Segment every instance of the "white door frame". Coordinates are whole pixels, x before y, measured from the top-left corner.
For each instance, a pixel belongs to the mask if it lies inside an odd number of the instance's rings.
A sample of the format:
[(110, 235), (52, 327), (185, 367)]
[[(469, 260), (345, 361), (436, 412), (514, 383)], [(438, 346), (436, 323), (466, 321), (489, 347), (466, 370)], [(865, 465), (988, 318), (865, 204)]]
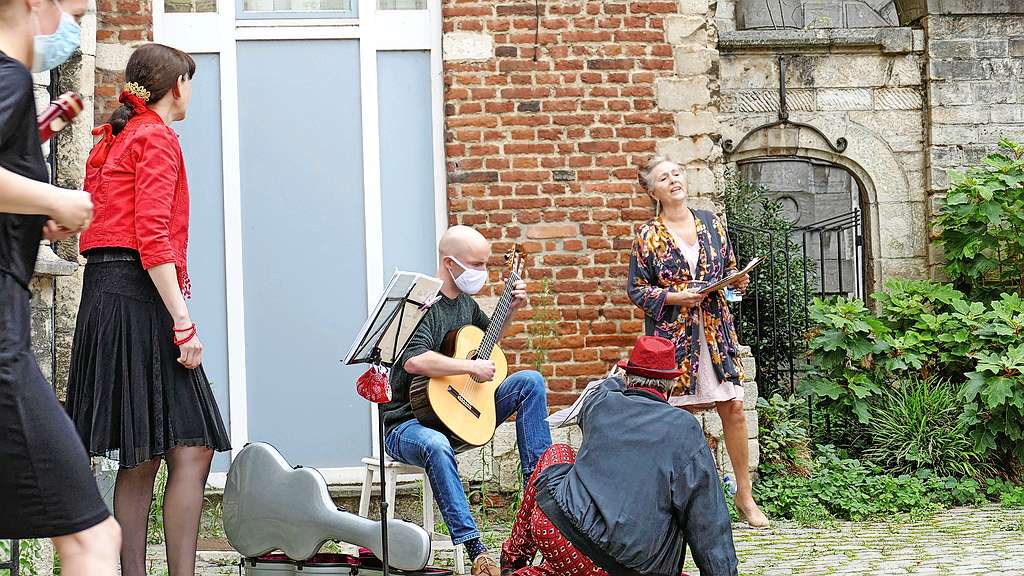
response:
[[(240, 41), (254, 40), (355, 39), (360, 42), (360, 59), (363, 148), (366, 289), (368, 314), (384, 289), (382, 212), (381, 205), (377, 52), (393, 50), (430, 50), (431, 116), (434, 159), (434, 204), (435, 242), (447, 227), (447, 200), (444, 149), (443, 75), (441, 46), (442, 30), (441, 0), (428, 0), (427, 10), (376, 10), (376, 0), (358, 0), (357, 18), (291, 19), (236, 19), (236, 0), (218, 0), (216, 13), (165, 13), (163, 0), (153, 0), (153, 41), (171, 45), (188, 53), (219, 54), (223, 177), (230, 432), (234, 457), (249, 440), (246, 383), (246, 356), (240, 163), (239, 117), (236, 44)], [(322, 468), (325, 476), (337, 482), (359, 482), (362, 467)], [(376, 406), (369, 405), (373, 454), (378, 450)], [(213, 474), (209, 483), (223, 486), (223, 474)]]

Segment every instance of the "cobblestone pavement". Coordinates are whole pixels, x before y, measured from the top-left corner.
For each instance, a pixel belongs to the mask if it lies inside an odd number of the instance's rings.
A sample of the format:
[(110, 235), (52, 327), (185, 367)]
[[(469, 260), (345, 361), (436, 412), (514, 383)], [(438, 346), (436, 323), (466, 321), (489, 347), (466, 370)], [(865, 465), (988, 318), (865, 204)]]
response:
[[(906, 575), (935, 576), (1024, 576), (1024, 509), (1003, 509), (996, 505), (978, 509), (954, 509), (920, 521), (865, 522), (861, 523), (837, 522), (819, 526), (804, 526), (787, 522), (777, 522), (771, 529), (758, 531), (739, 524), (735, 525), (734, 534), (742, 576), (814, 576), (837, 575), (900, 576)], [(238, 574), (237, 555), (229, 552), (203, 551), (197, 566), (197, 576)], [(150, 548), (152, 560), (150, 574), (154, 576), (165, 574), (161, 547)], [(486, 539), (493, 550), (507, 534), (507, 527), (490, 526)], [(436, 564), (450, 566), (450, 557), (440, 555)], [(686, 570), (693, 576), (700, 574), (688, 560)]]
[(791, 523), (778, 523), (769, 530), (753, 530), (738, 524), (734, 530), (741, 575), (746, 576), (890, 575), (984, 576), (1024, 576), (1024, 509), (1009, 510), (992, 506), (979, 509), (954, 509), (919, 522), (863, 523), (839, 522), (818, 527), (806, 527)]

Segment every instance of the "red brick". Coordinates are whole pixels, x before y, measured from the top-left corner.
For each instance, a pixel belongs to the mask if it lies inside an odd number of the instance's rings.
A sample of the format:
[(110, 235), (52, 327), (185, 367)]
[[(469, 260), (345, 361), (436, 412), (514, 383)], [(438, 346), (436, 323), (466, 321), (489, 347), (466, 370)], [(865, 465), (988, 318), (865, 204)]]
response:
[(567, 112), (576, 111), (578, 108), (578, 100), (549, 100), (541, 103), (542, 109), (547, 112)]
[(517, 114), (504, 116), (501, 121), (503, 126), (541, 126), (551, 124), (551, 117), (546, 115), (530, 114)]
[(618, 152), (620, 148), (620, 144), (616, 141), (612, 140), (601, 140), (603, 141), (581, 142), (577, 145), (580, 152), (591, 153), (614, 152)]
[(451, 18), (463, 16), (489, 16), (493, 13), (490, 7), (486, 5), (480, 6), (469, 6), (447, 7), (443, 8), (443, 18)]
[(594, 122), (594, 115), (585, 115), (581, 114), (579, 115), (560, 115), (552, 116), (552, 122), (557, 125), (566, 126), (572, 126), (576, 125), (581, 126), (585, 126)]
[(630, 12), (634, 14), (642, 13), (669, 14), (674, 13), (678, 11), (678, 4), (675, 2), (634, 2), (630, 4)]
[(534, 6), (522, 3), (516, 3), (514, 4), (500, 5), (496, 6), (496, 12), (498, 16), (525, 15), (533, 15), (535, 10)]
[(587, 68), (593, 70), (628, 70), (633, 68), (636, 64), (634, 60), (630, 59), (595, 59), (587, 61)]
[(505, 154), (517, 154), (521, 153), (540, 154), (550, 154), (554, 152), (554, 147), (552, 144), (542, 143), (537, 143), (533, 144), (504, 144), (503, 149)]
[(595, 32), (586, 31), (586, 32), (581, 31), (579, 32), (569, 32), (562, 34), (562, 41), (568, 43), (605, 42), (613, 41), (613, 33), (605, 31)]
[(577, 226), (570, 224), (544, 224), (540, 225), (531, 226), (527, 228), (527, 237), (535, 239), (574, 237), (578, 232)]

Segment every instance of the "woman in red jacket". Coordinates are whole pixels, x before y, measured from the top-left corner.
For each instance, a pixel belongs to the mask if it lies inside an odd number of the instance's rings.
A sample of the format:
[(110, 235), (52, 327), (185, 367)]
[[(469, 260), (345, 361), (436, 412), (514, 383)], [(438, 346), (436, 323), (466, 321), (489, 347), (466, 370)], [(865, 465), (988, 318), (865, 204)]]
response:
[(114, 494), (114, 512), (123, 529), (122, 575), (144, 576), (147, 527), (155, 477), (162, 459), (166, 459), (169, 473), (164, 502), (164, 521), (168, 563), (171, 576), (194, 575), (196, 543), (206, 481), (214, 451), (229, 450), (229, 442), (214, 396), (202, 367), (203, 348), (185, 300), (189, 293), (187, 262), (189, 194), (181, 147), (169, 123), (186, 118), (195, 63), (186, 53), (157, 43), (139, 47), (127, 62), (125, 90), (109, 123), (95, 130), (102, 138), (92, 151), (87, 166), (86, 185), (95, 207), (92, 227), (81, 236), (80, 249), (88, 260), (72, 353), (67, 408), (90, 454), (109, 455), (116, 451), (120, 464)]

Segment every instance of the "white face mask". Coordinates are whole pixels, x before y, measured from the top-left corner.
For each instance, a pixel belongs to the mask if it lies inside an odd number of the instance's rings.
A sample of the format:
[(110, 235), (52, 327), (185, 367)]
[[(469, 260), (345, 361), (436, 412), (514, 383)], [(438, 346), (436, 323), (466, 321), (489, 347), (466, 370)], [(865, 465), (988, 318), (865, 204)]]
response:
[[(79, 26), (71, 15), (62, 11), (60, 23), (56, 31), (49, 35), (42, 35), (38, 34), (34, 36), (34, 56), (32, 69), (34, 73), (50, 70), (62, 64), (72, 56), (80, 44), (81, 30)], [(38, 29), (38, 20), (36, 25)]]
[(463, 272), (456, 278), (449, 267), (449, 271), (457, 287), (464, 293), (471, 295), (477, 294), (486, 282), (488, 276), (486, 270), (477, 270), (467, 266), (454, 257), (449, 256), (453, 261), (463, 268)]

